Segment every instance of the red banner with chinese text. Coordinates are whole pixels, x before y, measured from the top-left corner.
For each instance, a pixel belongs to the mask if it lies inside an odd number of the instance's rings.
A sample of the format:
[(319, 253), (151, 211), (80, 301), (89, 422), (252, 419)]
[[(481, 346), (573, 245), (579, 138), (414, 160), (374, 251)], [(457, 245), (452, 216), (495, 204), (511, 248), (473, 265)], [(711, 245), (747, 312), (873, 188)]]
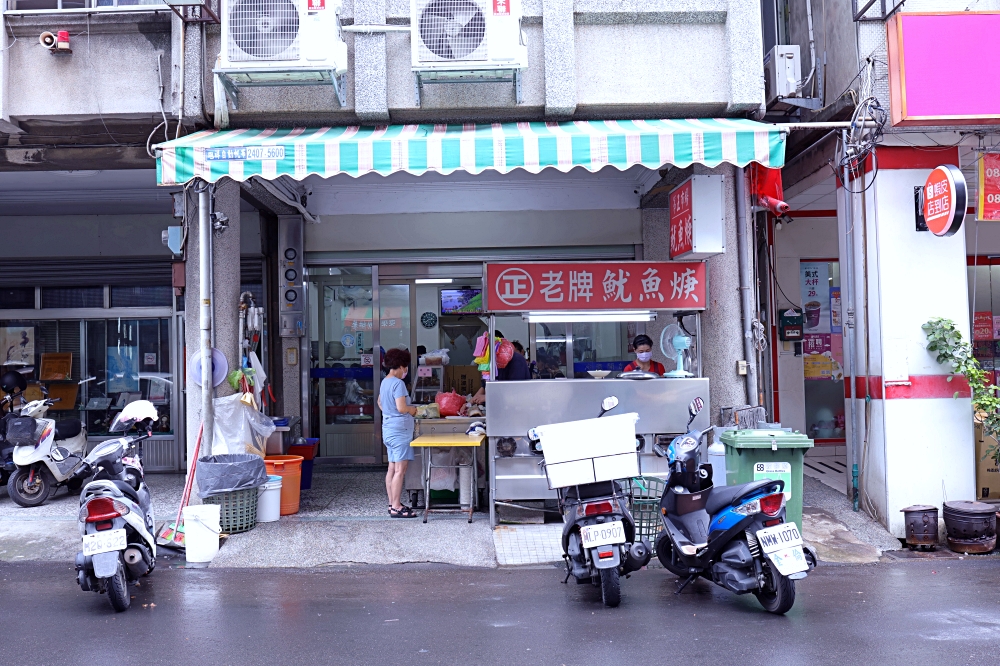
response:
[(707, 274), (705, 262), (670, 262), (623, 261), (609, 262), (490, 263), (486, 265), (485, 279), (488, 312), (510, 312), (576, 310), (702, 310), (706, 308)]
[(670, 193), (669, 199), (670, 215), (670, 258), (676, 258), (682, 255), (693, 251), (693, 218), (692, 181), (689, 179)]

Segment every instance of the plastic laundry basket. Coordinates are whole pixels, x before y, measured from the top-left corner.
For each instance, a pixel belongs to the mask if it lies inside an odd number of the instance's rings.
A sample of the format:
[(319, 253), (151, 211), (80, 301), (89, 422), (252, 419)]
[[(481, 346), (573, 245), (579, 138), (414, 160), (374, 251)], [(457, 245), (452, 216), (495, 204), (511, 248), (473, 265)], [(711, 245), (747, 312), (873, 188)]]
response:
[(277, 475), (282, 477), (281, 498), (281, 504), (280, 515), (291, 515), (297, 513), (299, 509), (300, 500), (301, 468), (303, 456), (283, 455), (281, 456), (268, 456), (264, 459), (268, 475)]
[(220, 505), (220, 525), (222, 532), (230, 534), (250, 531), (257, 523), (258, 487), (251, 488), (213, 495), (203, 498), (203, 503)]
[(655, 549), (656, 537), (663, 528), (660, 509), (660, 501), (666, 485), (664, 480), (656, 477), (643, 476), (631, 479), (632, 497), (632, 507), (631, 511), (636, 527), (636, 539), (645, 538), (651, 546), (655, 555)]

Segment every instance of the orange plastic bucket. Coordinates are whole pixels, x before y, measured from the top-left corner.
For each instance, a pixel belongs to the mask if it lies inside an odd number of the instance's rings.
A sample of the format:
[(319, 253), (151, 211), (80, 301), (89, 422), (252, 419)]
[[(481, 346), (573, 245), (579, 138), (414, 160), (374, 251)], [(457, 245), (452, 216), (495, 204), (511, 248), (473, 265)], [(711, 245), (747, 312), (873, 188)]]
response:
[(291, 515), (299, 512), (300, 496), (301, 468), (304, 457), (293, 455), (278, 455), (274, 456), (266, 456), (264, 460), (268, 475), (280, 475), (282, 479), (280, 509), (280, 515)]

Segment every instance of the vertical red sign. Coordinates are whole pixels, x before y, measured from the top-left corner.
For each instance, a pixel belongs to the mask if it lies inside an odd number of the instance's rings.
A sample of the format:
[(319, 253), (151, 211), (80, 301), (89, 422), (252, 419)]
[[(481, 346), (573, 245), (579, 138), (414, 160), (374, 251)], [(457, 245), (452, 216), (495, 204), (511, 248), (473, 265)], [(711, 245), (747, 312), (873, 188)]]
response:
[(493, 14), (496, 16), (510, 16), (510, 0), (493, 0)]
[(979, 166), (979, 186), (978, 219), (983, 220), (1000, 220), (1000, 153), (984, 153), (981, 158)]
[(672, 191), (669, 197), (670, 221), (670, 258), (675, 259), (693, 251), (692, 181), (689, 180)]
[(983, 311), (981, 312), (974, 312), (973, 321), (973, 328), (972, 335), (974, 341), (993, 340), (993, 316), (991, 311)]
[(325, 0), (308, 0), (308, 11), (312, 11), (325, 10)]

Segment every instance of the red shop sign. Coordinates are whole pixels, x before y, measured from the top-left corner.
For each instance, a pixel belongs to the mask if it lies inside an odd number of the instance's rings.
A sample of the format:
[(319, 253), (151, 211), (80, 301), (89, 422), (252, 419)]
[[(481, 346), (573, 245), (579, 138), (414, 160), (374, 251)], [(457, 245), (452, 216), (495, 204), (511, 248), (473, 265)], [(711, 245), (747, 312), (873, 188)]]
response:
[(665, 309), (702, 310), (706, 308), (707, 272), (704, 262), (668, 262), (623, 261), (609, 262), (490, 263), (486, 265), (487, 309), (492, 312), (556, 311), (561, 310), (661, 310)]
[(690, 179), (669, 193), (670, 222), (670, 256), (674, 258), (693, 251), (693, 219), (692, 196), (692, 180)]
[(978, 214), (978, 220), (1000, 220), (1000, 153), (984, 153), (981, 157), (978, 170), (979, 179)]
[(510, 16), (510, 0), (493, 0), (493, 14), (496, 16)]
[(960, 229), (966, 212), (967, 193), (964, 175), (956, 166), (944, 165), (934, 169), (928, 177), (923, 188), (923, 216), (928, 229), (936, 235), (944, 237), (953, 235)]

